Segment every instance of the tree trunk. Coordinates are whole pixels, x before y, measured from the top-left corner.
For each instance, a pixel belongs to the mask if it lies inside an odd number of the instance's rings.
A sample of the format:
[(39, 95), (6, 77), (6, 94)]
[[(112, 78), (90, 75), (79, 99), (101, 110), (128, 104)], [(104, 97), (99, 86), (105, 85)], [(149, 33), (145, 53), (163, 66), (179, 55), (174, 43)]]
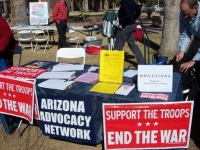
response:
[(88, 6), (88, 0), (85, 0), (84, 7), (85, 5), (84, 9), (85, 7), (84, 12), (88, 12), (89, 11)]
[(96, 12), (100, 11), (99, 10), (100, 4), (100, 0), (94, 0), (94, 7), (93, 11)]
[(159, 52), (161, 53), (168, 54), (170, 53), (173, 54), (177, 53), (179, 49), (178, 50), (179, 32), (179, 21), (180, 7), (179, 9), (180, 1), (182, 0), (164, 0), (164, 24), (162, 37), (161, 44)]
[(27, 4), (27, 0), (12, 0), (10, 1), (11, 7), (11, 24), (14, 25), (18, 22), (22, 22), (27, 24), (29, 21), (28, 22), (27, 7), (28, 9)]

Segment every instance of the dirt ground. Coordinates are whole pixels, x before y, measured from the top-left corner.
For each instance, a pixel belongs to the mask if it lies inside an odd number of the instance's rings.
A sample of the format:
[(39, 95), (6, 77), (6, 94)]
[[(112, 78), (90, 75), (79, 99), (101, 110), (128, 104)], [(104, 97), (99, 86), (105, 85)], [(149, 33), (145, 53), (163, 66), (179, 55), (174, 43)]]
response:
[[(31, 125), (27, 127), (27, 123), (23, 122), (21, 127), (21, 131), (23, 131), (22, 137), (18, 137), (17, 129), (11, 134), (5, 134), (2, 125), (0, 125), (0, 150), (102, 150), (103, 146), (102, 142), (95, 146), (92, 146), (65, 141), (53, 139), (46, 136), (43, 136), (41, 130), (36, 126)], [(33, 60), (40, 60), (55, 61), (56, 57), (57, 45), (57, 38), (58, 40), (57, 33), (54, 37), (54, 41), (50, 42), (51, 47), (44, 53), (41, 49), (36, 51), (35, 53), (29, 48), (24, 48), (22, 56), (21, 64), (24, 64)], [(191, 138), (189, 146), (189, 150), (199, 150), (200, 146), (200, 121), (199, 108), (195, 107), (194, 115), (193, 120), (191, 131)], [(151, 54), (158, 51), (161, 37), (162, 28), (155, 28), (151, 27), (151, 22), (145, 19), (143, 21), (148, 30), (147, 30), (149, 38), (150, 43), (149, 48)], [(135, 62), (135, 57), (126, 44), (124, 50), (126, 53), (125, 58), (125, 62), (124, 66), (127, 67)], [(99, 55), (90, 55), (86, 54), (86, 64), (92, 64), (99, 65)], [(107, 38), (103, 37), (100, 30), (95, 30), (97, 31), (93, 31), (93, 36), (100, 37), (98, 38), (103, 38), (102, 46), (106, 48), (107, 42)], [(67, 33), (67, 36), (79, 35), (81, 44), (83, 45), (83, 39), (85, 39), (86, 35), (79, 33)], [(86, 25), (92, 23), (90, 22), (80, 23), (69, 21), (68, 25)], [(137, 42), (137, 43), (140, 48), (143, 53), (146, 47), (148, 50), (148, 47), (141, 43)], [(14, 58), (14, 65), (17, 65), (18, 63), (19, 56), (15, 55)], [(70, 46), (74, 47), (75, 43), (71, 42), (70, 41)], [(97, 24), (101, 25), (101, 19)], [(73, 60), (69, 62), (74, 62)], [(53, 37), (50, 38), (53, 39)], [(148, 63), (148, 58), (147, 61)]]

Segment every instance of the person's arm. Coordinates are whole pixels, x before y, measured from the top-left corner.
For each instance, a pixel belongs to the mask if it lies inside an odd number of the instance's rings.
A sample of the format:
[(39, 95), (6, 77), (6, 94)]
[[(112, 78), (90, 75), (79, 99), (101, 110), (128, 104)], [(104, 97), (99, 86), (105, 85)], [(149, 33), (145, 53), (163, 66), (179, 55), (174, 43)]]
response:
[(136, 14), (135, 12), (136, 20), (141, 14), (141, 9), (138, 4), (137, 6), (136, 4), (135, 10)]
[(179, 45), (179, 51), (180, 51), (176, 56), (176, 61), (178, 61), (182, 59), (187, 48), (190, 42), (191, 38), (191, 34), (187, 28), (187, 27), (184, 20), (186, 20), (183, 18), (185, 17), (180, 14), (180, 18), (179, 29), (180, 34)]
[(197, 60), (198, 62), (200, 59), (200, 47), (197, 52), (193, 58), (193, 59), (185, 63), (181, 64), (180, 69), (181, 72), (187, 72), (187, 71), (189, 68), (194, 66)]
[(185, 22), (182, 15), (180, 17), (180, 21), (179, 30), (180, 34), (181, 34), (179, 42), (179, 50), (185, 52), (190, 42), (191, 38), (191, 34), (187, 28), (185, 24)]
[(58, 23), (59, 22), (57, 17), (59, 10), (57, 3), (54, 7), (52, 14), (52, 17), (54, 21)]

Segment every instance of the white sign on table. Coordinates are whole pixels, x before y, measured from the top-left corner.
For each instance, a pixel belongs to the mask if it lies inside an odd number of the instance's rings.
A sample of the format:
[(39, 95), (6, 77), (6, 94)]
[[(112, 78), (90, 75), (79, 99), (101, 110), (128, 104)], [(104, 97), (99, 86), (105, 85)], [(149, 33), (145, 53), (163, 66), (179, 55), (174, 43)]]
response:
[(138, 90), (141, 92), (172, 92), (173, 78), (173, 66), (171, 65), (138, 65)]

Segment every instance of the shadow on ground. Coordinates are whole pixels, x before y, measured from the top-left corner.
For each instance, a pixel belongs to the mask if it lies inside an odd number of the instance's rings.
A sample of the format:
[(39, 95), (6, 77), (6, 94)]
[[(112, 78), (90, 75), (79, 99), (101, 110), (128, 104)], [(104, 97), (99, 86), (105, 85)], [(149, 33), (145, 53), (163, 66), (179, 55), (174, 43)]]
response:
[(199, 91), (196, 99), (194, 105), (195, 106), (193, 112), (193, 117), (191, 129), (191, 134), (190, 136), (191, 138), (199, 149), (200, 147), (200, 99), (199, 101), (200, 97), (200, 93)]
[(124, 55), (124, 61), (130, 63), (128, 64), (132, 64), (128, 67), (134, 67), (132, 68), (137, 67), (137, 63), (134, 61), (132, 60), (135, 59), (135, 56), (132, 55), (127, 52), (125, 52)]
[(159, 45), (151, 40), (145, 37), (143, 42), (142, 42), (146, 47), (147, 49), (149, 47), (150, 48), (157, 52), (158, 52), (159, 48), (160, 50), (160, 45)]

